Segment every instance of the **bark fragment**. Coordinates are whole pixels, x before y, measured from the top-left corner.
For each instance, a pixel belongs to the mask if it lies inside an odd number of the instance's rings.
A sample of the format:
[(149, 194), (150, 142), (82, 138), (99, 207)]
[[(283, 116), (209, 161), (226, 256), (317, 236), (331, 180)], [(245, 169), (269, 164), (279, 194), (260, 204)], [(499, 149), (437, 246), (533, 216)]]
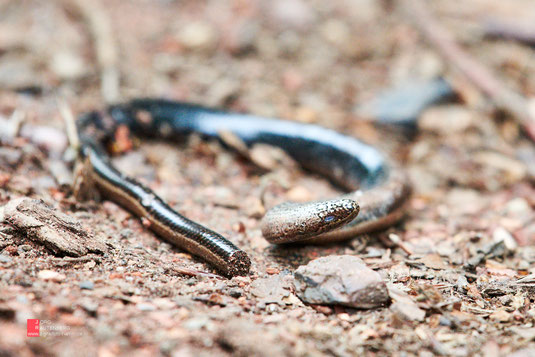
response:
[(91, 253), (103, 253), (107, 250), (105, 243), (83, 228), (81, 224), (69, 216), (51, 208), (41, 200), (37, 200), (26, 198), (20, 198), (9, 201), (4, 208), (4, 220), (13, 227), (22, 232), (30, 239), (44, 245), (56, 255), (82, 256)]

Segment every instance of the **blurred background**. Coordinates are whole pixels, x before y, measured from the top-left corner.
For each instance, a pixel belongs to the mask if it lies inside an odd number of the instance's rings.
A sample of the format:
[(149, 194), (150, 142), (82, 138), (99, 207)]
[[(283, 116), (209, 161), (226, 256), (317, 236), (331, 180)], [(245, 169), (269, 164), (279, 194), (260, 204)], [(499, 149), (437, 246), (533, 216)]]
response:
[[(438, 318), (408, 322), (389, 309), (372, 312), (306, 308), (295, 302), (259, 306), (249, 290), (250, 280), (223, 283), (174, 275), (171, 279), (157, 264), (182, 264), (206, 271), (204, 264), (158, 241), (136, 221), (112, 204), (79, 207), (70, 194), (72, 155), (66, 154), (68, 142), (58, 100), (77, 114), (136, 97), (165, 97), (259, 115), (320, 124), (360, 138), (378, 147), (408, 171), (416, 189), (406, 222), (381, 235), (397, 234), (419, 256), (435, 255), (458, 268), (481, 248), (505, 237), (513, 246), (502, 266), (486, 266), (484, 272), (466, 274), (471, 283), (492, 280), (490, 269), (506, 269), (531, 275), (535, 254), (535, 188), (534, 104), (535, 88), (535, 2), (531, 0), (416, 1), (332, 0), (252, 0), (206, 1), (192, 0), (68, 1), (0, 0), (0, 203), (19, 196), (41, 198), (94, 227), (118, 247), (148, 247), (132, 252), (118, 249), (99, 266), (69, 270), (60, 287), (36, 280), (36, 269), (51, 264), (43, 247), (19, 249), (20, 244), (7, 239), (0, 248), (11, 260), (3, 263), (0, 298), (13, 313), (0, 313), (0, 341), (8, 355), (76, 355), (84, 345), (88, 355), (110, 356), (123, 354), (208, 355), (212, 352), (265, 355), (261, 340), (271, 341), (274, 353), (300, 355), (372, 353), (394, 354), (400, 351), (469, 355), (485, 348), (500, 354), (531, 346), (530, 338), (504, 333), (500, 324), (534, 323), (527, 294), (519, 298), (519, 317), (497, 317), (489, 328), (482, 317), (450, 316), (450, 325)], [(289, 256), (273, 250), (262, 240), (257, 223), (264, 211), (259, 199), (267, 190), (272, 202), (310, 200), (335, 194), (336, 189), (318, 177), (275, 165), (271, 173), (262, 174), (215, 145), (194, 142), (180, 149), (161, 143), (147, 143), (114, 162), (125, 172), (141, 179), (193, 218), (235, 239), (252, 257), (257, 279), (283, 271), (299, 260), (345, 251), (372, 259), (383, 274), (415, 296), (421, 291), (410, 284), (423, 280), (448, 286), (437, 295), (458, 297), (467, 306), (490, 310), (511, 306), (511, 302), (483, 298), (470, 290), (454, 289), (458, 276), (446, 278), (435, 272), (412, 276), (404, 253), (381, 243), (366, 247), (355, 243), (340, 247), (295, 249)], [(63, 323), (82, 333), (75, 339), (26, 340), (25, 319), (38, 316)], [(414, 327), (433, 330), (442, 349), (431, 338), (414, 336)], [(79, 291), (78, 280), (96, 281), (96, 288)], [(115, 279), (108, 278), (114, 271), (143, 274)], [(222, 292), (223, 304), (205, 297)]]

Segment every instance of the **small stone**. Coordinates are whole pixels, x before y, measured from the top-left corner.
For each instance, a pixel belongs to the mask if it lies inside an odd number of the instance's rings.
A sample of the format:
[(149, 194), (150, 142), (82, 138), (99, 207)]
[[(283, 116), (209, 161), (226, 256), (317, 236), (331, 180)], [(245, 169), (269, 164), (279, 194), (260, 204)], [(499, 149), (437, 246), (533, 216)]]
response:
[(135, 306), (141, 311), (154, 311), (156, 308), (153, 304), (147, 303), (139, 303)]
[(33, 250), (32, 249), (32, 247), (28, 244), (23, 244), (19, 246), (18, 249), (19, 254)]
[(253, 21), (243, 21), (238, 23), (232, 28), (228, 37), (226, 46), (232, 54), (243, 54), (249, 51), (254, 49), (256, 39), (259, 31), (259, 27), (257, 23)]
[(83, 281), (79, 283), (79, 286), (81, 289), (92, 290), (94, 289), (94, 283), (91, 281)]
[(268, 15), (276, 27), (280, 29), (307, 30), (316, 18), (311, 8), (306, 1), (298, 0), (275, 0), (266, 3), (271, 7), (268, 11)]
[(178, 38), (182, 45), (188, 49), (193, 50), (206, 50), (210, 49), (214, 47), (217, 40), (217, 35), (213, 27), (209, 23), (203, 22), (193, 22), (188, 24), (181, 29), (178, 34)]
[(80, 306), (87, 312), (91, 315), (94, 316), (96, 316), (98, 307), (98, 305), (96, 302), (90, 301), (83, 301)]
[(210, 318), (206, 316), (201, 316), (196, 318), (192, 318), (188, 320), (183, 323), (183, 327), (187, 329), (188, 330), (198, 330), (210, 325)]
[(511, 317), (511, 314), (504, 310), (497, 310), (488, 317), (492, 320), (495, 320), (501, 322), (506, 322), (510, 321)]
[(312, 195), (310, 191), (306, 188), (302, 186), (296, 186), (292, 188), (287, 192), (287, 194), (288, 200), (294, 202), (306, 202), (311, 201), (313, 196)]
[(262, 202), (259, 198), (252, 196), (248, 196), (244, 201), (242, 205), (242, 209), (246, 212), (249, 217), (256, 218), (262, 218), (266, 212), (266, 210)]
[(518, 264), (517, 270), (527, 271), (531, 266), (529, 262), (525, 260), (521, 260)]
[(86, 72), (87, 67), (82, 57), (79, 55), (71, 51), (59, 51), (54, 54), (50, 62), (50, 69), (60, 78), (64, 80), (73, 80), (78, 79), (83, 76)]
[(475, 122), (475, 114), (462, 105), (449, 105), (445, 106), (440, 106), (428, 109), (422, 115), (419, 121), (419, 127), (421, 129), (442, 134), (448, 134), (465, 131), (468, 128)]
[(385, 306), (390, 300), (386, 285), (379, 274), (367, 267), (365, 263), (359, 258), (347, 255), (323, 257), (312, 261), (308, 264), (297, 269), (294, 275), (294, 282), (296, 293), (303, 301), (312, 304), (335, 304), (358, 308), (366, 309)]
[(526, 215), (530, 214), (532, 210), (529, 203), (524, 198), (518, 197), (511, 200), (506, 204), (505, 209), (506, 212), (511, 215), (518, 216)]
[(466, 277), (464, 275), (460, 275), (457, 280), (456, 285), (456, 286), (459, 291), (464, 291), (464, 290), (469, 284)]
[(279, 274), (280, 272), (280, 270), (276, 268), (268, 267), (270, 268), (266, 268), (266, 273), (270, 275)]
[(439, 324), (442, 326), (446, 326), (451, 327), (452, 325), (452, 321), (444, 316), (440, 316), (439, 319)]
[(514, 238), (505, 228), (501, 227), (498, 227), (494, 230), (493, 235), (493, 239), (495, 243), (502, 242), (503, 240), (504, 245), (508, 252), (513, 252), (517, 249), (518, 245), (515, 239)]
[(38, 277), (43, 280), (48, 281), (60, 282), (63, 281), (66, 277), (65, 275), (51, 270), (43, 270), (38, 273)]
[(242, 291), (240, 289), (235, 288), (231, 289), (230, 288), (228, 295), (234, 298), (238, 298), (242, 296)]
[(10, 257), (3, 254), (0, 254), (0, 263), (8, 263), (12, 262), (12, 258), (10, 258)]

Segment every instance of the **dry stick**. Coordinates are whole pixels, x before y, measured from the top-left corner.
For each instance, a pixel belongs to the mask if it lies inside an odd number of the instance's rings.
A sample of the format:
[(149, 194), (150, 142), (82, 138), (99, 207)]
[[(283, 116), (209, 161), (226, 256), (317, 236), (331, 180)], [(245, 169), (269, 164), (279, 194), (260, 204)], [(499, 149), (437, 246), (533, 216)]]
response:
[(447, 61), (452, 63), (471, 81), (484, 93), (490, 98), (495, 106), (511, 115), (515, 118), (524, 129), (528, 136), (535, 142), (535, 119), (530, 112), (528, 102), (524, 97), (503, 85), (490, 71), (461, 48), (455, 40), (445, 28), (439, 24), (427, 8), (426, 4), (420, 0), (402, 0), (401, 3), (407, 14), (411, 16), (416, 24), (432, 44), (438, 48)]
[(15, 109), (12, 114), (9, 120), (9, 134), (13, 137), (19, 136), (19, 132), (23, 122), (24, 122), (26, 116), (24, 112), (23, 111), (19, 109)]
[(119, 101), (119, 73), (117, 69), (117, 55), (115, 42), (108, 16), (100, 1), (96, 0), (63, 0), (64, 6), (74, 8), (85, 21), (93, 38), (97, 60), (101, 74), (101, 93), (104, 100), (108, 103), (113, 103)]
[(57, 103), (60, 113), (64, 121), (68, 140), (70, 148), (77, 152), (80, 146), (80, 142), (76, 127), (75, 120), (74, 116), (71, 109), (64, 100), (58, 98)]
[(485, 23), (483, 31), (486, 36), (496, 38), (501, 38), (515, 40), (535, 47), (535, 26), (520, 25), (511, 23), (507, 23), (495, 20), (487, 20), (487, 22)]

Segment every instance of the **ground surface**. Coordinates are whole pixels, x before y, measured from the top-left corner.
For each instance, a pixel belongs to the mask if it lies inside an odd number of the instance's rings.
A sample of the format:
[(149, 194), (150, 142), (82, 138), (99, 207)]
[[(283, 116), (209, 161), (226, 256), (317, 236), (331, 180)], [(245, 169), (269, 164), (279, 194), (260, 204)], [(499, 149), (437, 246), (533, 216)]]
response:
[[(267, 173), (215, 144), (194, 139), (177, 145), (155, 141), (144, 143), (114, 161), (123, 171), (142, 180), (188, 217), (212, 227), (244, 249), (253, 259), (252, 275), (229, 280), (198, 272), (214, 273), (209, 266), (161, 241), (143, 227), (141, 222), (111, 202), (76, 202), (68, 185), (72, 180), (63, 121), (55, 100), (62, 97), (76, 113), (103, 106), (94, 43), (86, 24), (67, 2), (5, 1), (0, 1), (0, 116), (4, 140), (0, 152), (0, 205), (22, 196), (38, 198), (78, 221), (106, 245), (105, 254), (91, 253), (80, 258), (64, 258), (0, 223), (0, 354), (4, 356), (54, 355), (147, 356), (158, 354), (178, 356), (221, 355), (430, 355), (435, 354), (496, 356), (523, 349), (526, 356), (535, 353), (535, 309), (530, 274), (535, 272), (535, 188), (533, 184), (535, 151), (510, 118), (496, 115), (482, 96), (428, 45), (394, 3), (361, 0), (313, 1), (106, 1), (105, 14), (109, 17), (117, 47), (121, 98), (149, 96), (174, 98), (263, 115), (318, 123), (361, 138), (382, 149), (406, 167), (416, 188), (404, 222), (383, 232), (331, 247), (275, 248), (263, 240), (259, 228), (263, 195), (268, 206), (287, 200), (311, 200), (334, 195), (338, 191), (324, 180), (285, 164)], [(367, 310), (305, 305), (291, 292), (292, 271), (314, 258), (334, 254), (356, 255), (381, 274), (389, 285), (409, 294), (419, 314), (397, 308)], [(535, 95), (535, 64), (533, 49), (513, 42), (483, 39), (479, 28), (488, 17), (533, 23), (533, 1), (502, 2), (497, 0), (465, 2), (460, 6), (448, 1), (435, 1), (431, 9), (472, 55), (490, 67), (509, 86), (527, 97)], [(425, 112), (418, 131), (409, 138), (397, 129), (379, 129), (361, 120), (358, 109), (382, 90), (400, 83), (439, 75), (453, 81), (460, 100)], [(50, 329), (48, 337), (26, 338), (26, 320), (34, 318)], [(10, 136), (8, 121), (14, 112), (24, 118), (19, 137)], [(413, 254), (386, 244), (391, 233), (400, 237)]]

